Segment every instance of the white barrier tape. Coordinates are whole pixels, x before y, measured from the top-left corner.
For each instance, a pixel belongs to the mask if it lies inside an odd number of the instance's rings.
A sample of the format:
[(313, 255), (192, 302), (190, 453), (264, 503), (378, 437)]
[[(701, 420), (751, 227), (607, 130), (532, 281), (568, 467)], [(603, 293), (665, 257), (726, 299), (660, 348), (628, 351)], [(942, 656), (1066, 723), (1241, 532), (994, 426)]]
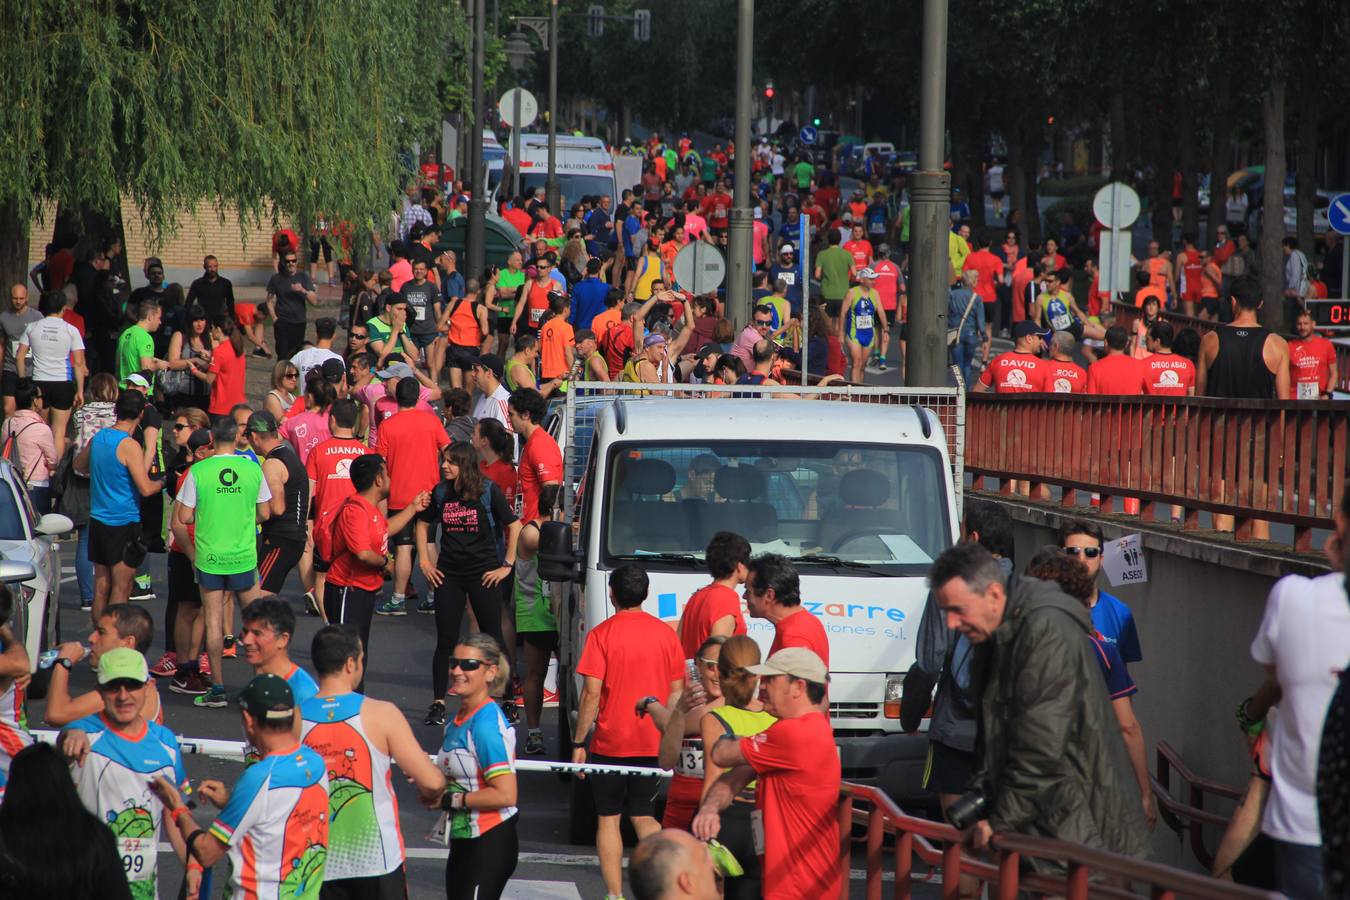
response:
[[(578, 764), (569, 762), (519, 759), (515, 763), (515, 771), (551, 774), (577, 773), (596, 774), (621, 774), (670, 778), (672, 773), (664, 769), (616, 765), (592, 764)], [(244, 760), (244, 742), (236, 741), (179, 737), (178, 742), (180, 751), (184, 754), (200, 755), (240, 762)], [(54, 744), (59, 734), (56, 730), (32, 730), (32, 734), (35, 739)], [(434, 760), (436, 755), (428, 754)]]

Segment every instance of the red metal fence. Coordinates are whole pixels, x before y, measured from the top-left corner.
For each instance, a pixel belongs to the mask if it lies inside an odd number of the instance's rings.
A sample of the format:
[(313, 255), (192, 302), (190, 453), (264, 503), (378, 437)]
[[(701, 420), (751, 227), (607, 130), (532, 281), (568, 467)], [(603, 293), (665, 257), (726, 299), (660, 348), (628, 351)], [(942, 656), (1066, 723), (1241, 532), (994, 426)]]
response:
[(1011, 480), (1029, 481), (1034, 485), (1062, 485), (1064, 507), (1076, 507), (1079, 489), (1099, 493), (1107, 510), (1113, 497), (1139, 498), (1143, 519), (1155, 519), (1157, 503), (1183, 507), (1185, 529), (1198, 529), (1200, 511), (1234, 516), (1236, 538), (1249, 539), (1254, 520), (1292, 524), (1296, 550), (1311, 550), (1311, 529), (1333, 527), (1333, 513), (1341, 503), (1350, 445), (1350, 405), (1328, 401), (1258, 401), (1160, 397), (1111, 397), (1055, 394), (1032, 395), (971, 394), (967, 399), (965, 468), (974, 475), (972, 489), (983, 489), (986, 476), (1000, 479), (1002, 493), (1011, 493)]
[[(992, 843), (993, 852), (987, 860), (975, 856), (961, 844), (961, 834), (949, 825), (906, 815), (883, 792), (871, 787), (845, 783), (838, 816), (845, 836), (840, 857), (845, 887), (841, 896), (846, 900), (851, 856), (848, 835), (855, 824), (866, 828), (866, 897), (870, 900), (882, 900), (887, 837), (893, 840), (894, 898), (910, 898), (915, 880), (914, 859), (939, 870), (943, 900), (958, 897), (959, 879), (963, 874), (990, 885), (990, 897), (1012, 900), (1025, 891), (1082, 900), (1092, 897), (1131, 898), (1141, 896), (1130, 887), (1142, 888), (1151, 897), (1166, 900), (1184, 896), (1204, 900), (1241, 900), (1245, 898), (1273, 898), (1277, 895), (1165, 866), (1061, 841), (1023, 835), (995, 834)], [(1023, 872), (1023, 862), (1053, 862), (1063, 871), (1062, 875)]]
[[(1156, 747), (1156, 763), (1157, 775), (1152, 784), (1162, 822), (1180, 837), (1184, 835), (1188, 838), (1192, 854), (1206, 870), (1212, 870), (1215, 856), (1204, 842), (1205, 828), (1209, 827), (1212, 833), (1221, 833), (1228, 823), (1230, 816), (1214, 810), (1213, 799), (1218, 798), (1230, 807), (1243, 796), (1243, 792), (1232, 787), (1195, 775), (1171, 746), (1166, 741), (1159, 741)], [(1175, 799), (1172, 792), (1174, 773), (1178, 782), (1178, 791), (1184, 790), (1184, 800)], [(1206, 807), (1207, 797), (1211, 801)]]

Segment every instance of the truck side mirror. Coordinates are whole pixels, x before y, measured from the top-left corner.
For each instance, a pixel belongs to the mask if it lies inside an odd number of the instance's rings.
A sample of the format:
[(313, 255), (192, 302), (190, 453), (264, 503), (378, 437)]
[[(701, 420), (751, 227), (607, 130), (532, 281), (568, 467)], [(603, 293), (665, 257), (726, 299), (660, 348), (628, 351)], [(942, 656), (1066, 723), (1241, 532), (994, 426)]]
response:
[(569, 582), (581, 580), (578, 568), (579, 560), (572, 546), (571, 530), (567, 523), (550, 521), (541, 524), (538, 555), (538, 572), (544, 579), (553, 582)]

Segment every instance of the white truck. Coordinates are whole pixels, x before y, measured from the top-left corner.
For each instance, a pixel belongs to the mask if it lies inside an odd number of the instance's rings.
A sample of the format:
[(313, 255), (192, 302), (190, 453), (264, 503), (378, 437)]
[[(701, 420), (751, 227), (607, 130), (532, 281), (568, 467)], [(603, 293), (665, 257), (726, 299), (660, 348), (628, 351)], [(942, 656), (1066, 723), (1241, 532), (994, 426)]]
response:
[[(800, 574), (802, 603), (826, 625), (831, 654), (830, 710), (845, 779), (878, 784), (898, 799), (919, 795), (927, 738), (902, 735), (898, 721), (901, 684), (915, 656), (914, 643), (927, 596), (926, 576), (930, 562), (958, 538), (964, 405), (961, 389), (735, 387), (680, 386), (677, 397), (652, 385), (577, 384), (545, 424), (564, 448), (568, 521), (547, 525), (541, 543), (541, 574), (563, 588), (558, 594), (561, 641), (559, 674), (561, 757), (567, 760), (580, 685), (574, 670), (588, 633), (614, 612), (607, 593), (608, 572), (621, 562), (638, 561), (650, 575), (651, 587), (644, 609), (675, 626), (690, 595), (710, 581), (702, 556), (711, 534), (727, 529), (746, 536), (755, 553), (775, 552), (790, 557)], [(574, 838), (589, 840), (589, 792), (582, 787), (573, 791), (571, 830)], [(748, 632), (768, 651), (774, 627), (765, 620), (747, 618)], [(804, 399), (774, 399), (773, 394), (790, 394)]]
[[(559, 134), (557, 138), (555, 168), (564, 212), (585, 196), (609, 195), (615, 207), (620, 199), (615, 180), (614, 162), (604, 142), (598, 138)], [(548, 169), (548, 134), (523, 133), (520, 137), (520, 156), (521, 192), (528, 195), (538, 188), (545, 187)], [(497, 178), (494, 201), (504, 199), (501, 192), (509, 191), (511, 175), (508, 170)], [(503, 163), (509, 167), (509, 157)]]

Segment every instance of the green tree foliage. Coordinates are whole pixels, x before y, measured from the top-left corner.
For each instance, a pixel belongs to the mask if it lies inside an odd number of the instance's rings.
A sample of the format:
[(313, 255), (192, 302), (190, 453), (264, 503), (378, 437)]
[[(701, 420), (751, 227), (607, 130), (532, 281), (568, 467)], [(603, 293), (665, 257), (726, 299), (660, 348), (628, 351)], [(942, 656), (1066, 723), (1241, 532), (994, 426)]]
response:
[(237, 207), (253, 223), (280, 211), (305, 219), (316, 210), (360, 223), (389, 205), (400, 187), (399, 149), (434, 134), (446, 106), (466, 103), (467, 35), (458, 5), (394, 0), (305, 0), (271, 3), (254, 0), (0, 0), (0, 244), (0, 268), (12, 268), (17, 245), (39, 205), (47, 201), (115, 216), (121, 194), (136, 200), (153, 234), (171, 233), (182, 210), (208, 200)]

